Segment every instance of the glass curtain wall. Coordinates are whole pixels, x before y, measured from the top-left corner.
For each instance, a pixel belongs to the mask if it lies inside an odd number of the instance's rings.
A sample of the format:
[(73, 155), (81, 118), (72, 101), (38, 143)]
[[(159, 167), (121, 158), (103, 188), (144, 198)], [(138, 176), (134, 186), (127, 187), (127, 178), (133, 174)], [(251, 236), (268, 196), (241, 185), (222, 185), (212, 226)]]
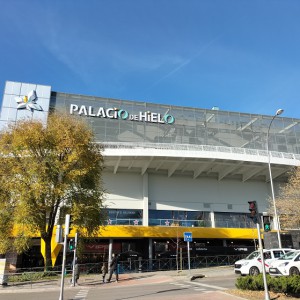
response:
[[(162, 105), (143, 102), (138, 102), (77, 95), (58, 93), (52, 93), (51, 102), (51, 106), (57, 110), (63, 110), (69, 113), (71, 104), (76, 104), (79, 108), (83, 106), (87, 108), (92, 107), (92, 112), (97, 112), (100, 107), (127, 111), (130, 116), (137, 116), (141, 113), (151, 113), (160, 114), (161, 117), (167, 114), (172, 115), (175, 120), (173, 124), (168, 124), (157, 122), (149, 122), (134, 120), (129, 118), (125, 120), (118, 118), (109, 118), (86, 115), (82, 112), (79, 116), (75, 111), (74, 115), (86, 118), (93, 128), (99, 142), (106, 142), (139, 143), (172, 144), (227, 147), (245, 148), (249, 149), (266, 150), (268, 128), (273, 116), (267, 116), (225, 111)], [(300, 120), (296, 119), (277, 117), (272, 124), (269, 134), (270, 151), (286, 152), (300, 154)]]

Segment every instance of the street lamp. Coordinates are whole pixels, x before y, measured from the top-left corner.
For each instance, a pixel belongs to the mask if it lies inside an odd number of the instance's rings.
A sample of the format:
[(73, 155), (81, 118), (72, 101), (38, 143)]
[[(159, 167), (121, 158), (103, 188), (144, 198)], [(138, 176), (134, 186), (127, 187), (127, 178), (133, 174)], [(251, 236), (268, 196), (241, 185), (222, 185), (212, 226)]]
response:
[(270, 159), (269, 142), (269, 134), (271, 126), (275, 118), (283, 113), (285, 111), (282, 109), (278, 109), (272, 119), (269, 125), (267, 133), (267, 148), (268, 160), (269, 178), (270, 176), (271, 191), (274, 209), (274, 220), (276, 221), (277, 229), (276, 227), (277, 232), (279, 248), (282, 248), (282, 246), (280, 234), (280, 223), (279, 218), (277, 212), (275, 199), (273, 181), (272, 176)]

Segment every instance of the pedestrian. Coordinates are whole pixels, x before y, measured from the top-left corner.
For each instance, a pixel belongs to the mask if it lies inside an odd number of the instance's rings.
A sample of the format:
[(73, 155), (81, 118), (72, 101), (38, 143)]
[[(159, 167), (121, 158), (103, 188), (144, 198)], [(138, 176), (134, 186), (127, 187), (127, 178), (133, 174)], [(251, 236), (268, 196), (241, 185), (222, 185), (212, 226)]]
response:
[(77, 284), (79, 277), (80, 273), (78, 264), (76, 261), (74, 270), (75, 276), (75, 283)]
[(113, 272), (115, 271), (116, 279), (117, 283), (118, 281), (118, 256), (113, 254), (112, 257), (113, 257), (111, 262), (110, 265), (108, 281), (109, 283), (112, 277)]
[(104, 261), (103, 264), (101, 268), (102, 277), (103, 283), (105, 283), (105, 279), (106, 275), (108, 272), (108, 270), (107, 265)]

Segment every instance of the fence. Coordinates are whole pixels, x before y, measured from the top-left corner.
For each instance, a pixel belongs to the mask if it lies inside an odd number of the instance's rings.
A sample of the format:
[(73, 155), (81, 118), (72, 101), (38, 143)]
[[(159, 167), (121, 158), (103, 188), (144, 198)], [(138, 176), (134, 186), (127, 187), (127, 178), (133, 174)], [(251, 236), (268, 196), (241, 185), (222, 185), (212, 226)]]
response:
[[(34, 283), (36, 285), (40, 284), (52, 286), (56, 286), (60, 284), (61, 270), (61, 266), (56, 266), (45, 272), (43, 268), (21, 268), (17, 269), (13, 272), (7, 274), (7, 284), (11, 286), (30, 286)], [(184, 257), (180, 260), (175, 258), (147, 259), (129, 259), (125, 261), (119, 261), (118, 266), (118, 272), (121, 274), (127, 273), (148, 272), (175, 270), (184, 270), (188, 269), (188, 259)], [(221, 266), (229, 266), (234, 264), (234, 262), (246, 256), (245, 254), (241, 255), (228, 255), (210, 256), (192, 257), (190, 260), (191, 269), (212, 267)], [(101, 273), (102, 262), (98, 263), (79, 264), (80, 275), (97, 274)], [(64, 273), (67, 279), (71, 279), (72, 267), (68, 265)]]
[[(181, 258), (168, 258), (141, 260), (136, 260), (128, 259), (128, 261), (119, 261), (119, 273), (142, 272), (158, 271), (171, 270), (183, 270), (188, 269), (188, 257)], [(226, 266), (233, 265), (235, 261), (236, 261), (248, 255), (243, 254), (241, 255), (230, 255), (208, 256), (204, 256), (194, 257), (190, 258), (190, 265), (191, 269), (212, 267), (219, 266)]]

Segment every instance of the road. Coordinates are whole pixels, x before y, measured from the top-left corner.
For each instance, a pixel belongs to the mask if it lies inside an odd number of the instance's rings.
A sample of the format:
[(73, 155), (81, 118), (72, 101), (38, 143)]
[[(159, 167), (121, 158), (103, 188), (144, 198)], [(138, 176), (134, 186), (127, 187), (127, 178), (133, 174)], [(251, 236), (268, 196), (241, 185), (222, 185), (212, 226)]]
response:
[[(209, 299), (215, 299), (211, 297), (214, 292), (221, 293), (228, 288), (233, 289), (235, 285), (236, 276), (231, 269), (224, 271), (220, 271), (207, 275), (207, 277), (196, 279), (191, 281), (189, 277), (185, 275), (179, 276), (161, 273), (157, 274), (143, 274), (139, 276), (125, 278), (120, 275), (120, 281), (103, 284), (94, 278), (90, 278), (81, 279), (80, 285), (72, 288), (67, 285), (64, 291), (64, 296), (63, 300), (69, 300), (73, 299), (80, 300), (133, 300), (137, 299), (146, 300), (173, 300), (182, 299), (186, 300), (199, 299), (200, 294), (202, 300)], [(0, 290), (0, 300), (41, 300), (39, 299), (48, 300), (59, 299), (59, 287), (52, 287), (48, 288), (40, 287), (29, 289), (4, 289)]]

